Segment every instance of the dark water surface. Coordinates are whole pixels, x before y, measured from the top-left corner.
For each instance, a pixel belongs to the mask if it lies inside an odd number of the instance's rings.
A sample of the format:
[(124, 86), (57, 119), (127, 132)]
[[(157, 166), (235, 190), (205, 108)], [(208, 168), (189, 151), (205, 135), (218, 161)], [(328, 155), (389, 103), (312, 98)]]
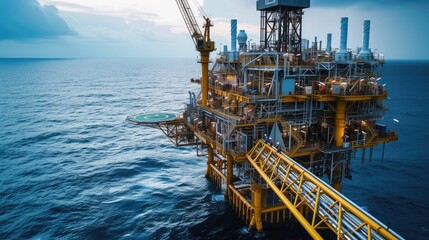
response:
[[(199, 65), (192, 59), (166, 60), (0, 60), (0, 239), (252, 239), (308, 239), (301, 230), (271, 228), (260, 234), (248, 233), (245, 225), (223, 201), (222, 193), (214, 189), (204, 177), (206, 163), (204, 159), (196, 157), (195, 148), (175, 148), (159, 131), (131, 125), (123, 121), (127, 115), (142, 112), (179, 112), (183, 110), (190, 90), (198, 92), (199, 86), (190, 83), (189, 79), (200, 75)], [(344, 182), (343, 193), (407, 239), (429, 239), (429, 210), (427, 203), (429, 192), (429, 160), (426, 141), (429, 135), (429, 119), (426, 105), (429, 101), (429, 62), (387, 62), (382, 80), (390, 91), (390, 98), (386, 102), (390, 110), (386, 115), (384, 123), (400, 131), (400, 141), (386, 145), (385, 162), (380, 161), (380, 148), (375, 151), (373, 161), (361, 165), (361, 152), (353, 162), (353, 180)], [(399, 124), (394, 122), (393, 118), (399, 119)]]

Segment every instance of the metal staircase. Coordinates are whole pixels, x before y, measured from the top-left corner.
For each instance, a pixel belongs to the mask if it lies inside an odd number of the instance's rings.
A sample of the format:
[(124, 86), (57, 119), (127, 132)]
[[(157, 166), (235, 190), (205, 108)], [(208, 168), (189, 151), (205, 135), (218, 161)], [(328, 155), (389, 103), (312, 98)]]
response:
[(294, 127), (289, 123), (285, 121), (280, 121), (281, 127), (282, 125), (283, 130), (287, 130), (291, 136), (295, 141), (295, 145), (294, 143), (291, 148), (287, 152), (289, 156), (293, 156), (299, 149), (305, 146), (305, 142), (304, 140), (299, 133), (299, 131), (298, 130), (294, 130)]

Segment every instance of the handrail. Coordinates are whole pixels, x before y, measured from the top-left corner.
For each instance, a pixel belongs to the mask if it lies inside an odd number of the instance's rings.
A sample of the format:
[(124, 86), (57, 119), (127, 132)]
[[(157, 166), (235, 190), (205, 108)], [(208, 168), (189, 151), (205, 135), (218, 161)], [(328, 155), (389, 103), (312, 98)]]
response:
[[(293, 130), (293, 129), (290, 123), (283, 121), (280, 122), (283, 128), (286, 128), (283, 130), (288, 130), (289, 134), (291, 134), (292, 138), (294, 138), (296, 142), (296, 144), (291, 147), (288, 152), (289, 155), (293, 155), (295, 153), (301, 148), (305, 145), (304, 138), (303, 140), (299, 133), (299, 132)], [(289, 129), (292, 129), (290, 132)]]
[(365, 125), (367, 130), (370, 132), (369, 136), (367, 136), (366, 140), (366, 144), (368, 144), (372, 142), (378, 135), (377, 131), (374, 129), (373, 128), (370, 124), (366, 123)]

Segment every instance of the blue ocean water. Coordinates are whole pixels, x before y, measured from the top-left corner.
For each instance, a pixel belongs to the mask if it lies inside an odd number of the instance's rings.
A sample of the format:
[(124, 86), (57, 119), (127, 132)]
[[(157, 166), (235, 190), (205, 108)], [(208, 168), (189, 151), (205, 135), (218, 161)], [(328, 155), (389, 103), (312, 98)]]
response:
[[(157, 130), (131, 125), (124, 121), (127, 115), (142, 112), (179, 112), (183, 110), (190, 90), (197, 92), (200, 86), (190, 83), (189, 78), (200, 76), (200, 67), (193, 59), (149, 60), (123, 59), (40, 59), (18, 60), (2, 59), (0, 63), (0, 239), (254, 239), (308, 239), (299, 226), (287, 228), (269, 228), (262, 234), (248, 233), (246, 226), (223, 200), (222, 195), (204, 178), (206, 159), (196, 157), (195, 148), (176, 148)], [(343, 193), (407, 239), (429, 239), (429, 209), (426, 203), (429, 192), (429, 159), (425, 141), (427, 137), (429, 114), (425, 105), (429, 99), (429, 84), (425, 81), (429, 73), (429, 62), (411, 62), (391, 61), (385, 65), (381, 82), (386, 83), (391, 95), (386, 102), (389, 109), (383, 122), (400, 133), (400, 141), (387, 144), (384, 162), (380, 160), (380, 148), (375, 150), (373, 160), (362, 165), (360, 151), (353, 163), (353, 180), (344, 182)]]

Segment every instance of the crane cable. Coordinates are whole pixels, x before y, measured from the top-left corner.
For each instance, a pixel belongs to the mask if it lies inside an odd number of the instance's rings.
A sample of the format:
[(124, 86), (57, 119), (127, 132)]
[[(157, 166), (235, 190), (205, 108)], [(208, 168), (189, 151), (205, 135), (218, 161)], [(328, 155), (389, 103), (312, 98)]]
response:
[(202, 15), (204, 18), (207, 18), (207, 15), (202, 7), (198, 2), (197, 0), (193, 0), (194, 3), (198, 10)]

